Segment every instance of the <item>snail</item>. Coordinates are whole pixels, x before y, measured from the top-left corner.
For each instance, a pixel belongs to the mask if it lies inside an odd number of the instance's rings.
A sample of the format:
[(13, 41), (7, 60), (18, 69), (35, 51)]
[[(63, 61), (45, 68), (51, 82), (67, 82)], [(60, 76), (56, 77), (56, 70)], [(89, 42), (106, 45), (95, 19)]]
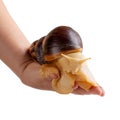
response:
[(37, 61), (40, 65), (41, 64), (40, 74), (46, 76), (47, 76), (55, 70), (57, 70), (54, 68), (57, 68), (59, 72), (59, 75), (57, 79), (53, 79), (52, 82), (52, 88), (59, 93), (63, 94), (67, 94), (73, 92), (75, 84), (76, 84), (80, 87), (86, 91), (88, 91), (93, 87), (98, 86), (98, 85), (95, 81), (93, 76), (88, 67), (86, 61), (90, 59), (91, 58), (85, 58), (83, 54), (82, 55), (83, 45), (82, 40), (79, 34), (74, 30), (70, 27), (66, 26), (59, 26), (50, 31), (47, 35), (32, 43), (31, 47), (29, 48), (29, 52), (33, 59)]

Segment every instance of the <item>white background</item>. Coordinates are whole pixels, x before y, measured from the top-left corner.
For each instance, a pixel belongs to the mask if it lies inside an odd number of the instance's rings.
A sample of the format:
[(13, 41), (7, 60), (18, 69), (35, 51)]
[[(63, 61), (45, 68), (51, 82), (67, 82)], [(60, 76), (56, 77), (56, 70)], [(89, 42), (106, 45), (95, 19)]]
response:
[(70, 26), (80, 33), (83, 41), (84, 47), (84, 53), (87, 57), (91, 57), (93, 59), (87, 62), (96, 79), (105, 90), (106, 93), (104, 97), (95, 96), (95, 95), (86, 96), (72, 95), (74, 94), (65, 95), (61, 95), (54, 92), (38, 90), (29, 87), (22, 84), (15, 74), (4, 64), (0, 60), (0, 120), (70, 120), (76, 120), (74, 119), (83, 120), (110, 120), (120, 120), (120, 56), (120, 42), (119, 44), (120, 36), (120, 5), (119, 0), (55, 0), (4, 0), (4, 2), (11, 15), (30, 42), (31, 43), (35, 40), (45, 35), (52, 29), (57, 26), (62, 25), (66, 25)]

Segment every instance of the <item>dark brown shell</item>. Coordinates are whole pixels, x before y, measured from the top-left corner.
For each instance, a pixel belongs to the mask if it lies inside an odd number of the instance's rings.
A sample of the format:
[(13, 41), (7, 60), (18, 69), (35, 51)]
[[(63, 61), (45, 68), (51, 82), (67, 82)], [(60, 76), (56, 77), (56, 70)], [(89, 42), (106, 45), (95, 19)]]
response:
[(66, 54), (79, 51), (82, 51), (83, 46), (81, 38), (77, 32), (70, 27), (64, 26), (61, 26), (57, 27), (50, 32), (49, 32), (47, 36), (43, 37), (40, 39), (34, 42), (33, 43), (30, 48), (29, 51), (29, 52), (33, 58), (37, 60), (40, 64), (45, 64), (51, 62), (51, 61), (56, 59), (60, 57), (62, 52), (63, 53)]

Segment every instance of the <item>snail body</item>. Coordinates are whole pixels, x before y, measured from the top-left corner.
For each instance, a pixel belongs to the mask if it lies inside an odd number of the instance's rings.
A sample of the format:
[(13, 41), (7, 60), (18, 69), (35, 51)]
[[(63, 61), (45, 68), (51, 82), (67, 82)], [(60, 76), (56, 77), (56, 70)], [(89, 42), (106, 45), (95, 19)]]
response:
[(61, 77), (61, 78), (56, 79), (52, 81), (52, 85), (55, 90), (60, 93), (66, 94), (72, 92), (75, 85), (76, 84), (83, 89), (87, 91), (92, 87), (95, 86), (97, 86), (97, 84), (94, 80), (94, 78), (88, 67), (86, 63), (87, 60), (91, 58), (86, 58), (80, 53), (82, 52), (74, 52), (76, 53), (72, 53), (65, 55), (66, 54), (62, 54), (62, 57), (55, 61), (54, 64), (56, 64), (56, 65), (60, 71), (62, 76)]
[(73, 91), (75, 84), (76, 84), (83, 89), (87, 91), (92, 87), (95, 86), (97, 86), (97, 84), (94, 80), (93, 76), (88, 68), (86, 62), (84, 62), (90, 58), (85, 58), (83, 54), (82, 55), (83, 45), (81, 38), (77, 32), (70, 27), (64, 26), (59, 26), (48, 33), (48, 35), (43, 37), (36, 41), (32, 44), (29, 50), (30, 55), (38, 62), (41, 64), (40, 74), (44, 76), (47, 76), (58, 69), (59, 75), (57, 79), (52, 80), (52, 85), (53, 89), (59, 93), (66, 94), (70, 93)]

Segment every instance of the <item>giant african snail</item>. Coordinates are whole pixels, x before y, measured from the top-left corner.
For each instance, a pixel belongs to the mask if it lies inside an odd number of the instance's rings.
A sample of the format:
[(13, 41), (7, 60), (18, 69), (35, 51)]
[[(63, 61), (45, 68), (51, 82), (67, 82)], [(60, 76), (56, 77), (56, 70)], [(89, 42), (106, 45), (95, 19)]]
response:
[(77, 32), (70, 27), (66, 26), (61, 26), (57, 27), (50, 32), (49, 32), (47, 36), (45, 36), (34, 42), (33, 43), (30, 48), (29, 51), (30, 54), (35, 60), (41, 64), (40, 74), (44, 76), (49, 75), (54, 68), (54, 67), (58, 69), (59, 73), (59, 77), (56, 79), (52, 80), (52, 88), (59, 93), (66, 94), (73, 92), (73, 91), (75, 84), (76, 84), (83, 89), (87, 91), (91, 88), (98, 85), (94, 80), (93, 76), (89, 70), (85, 61), (89, 59), (90, 58), (85, 58), (84, 55), (82, 55), (83, 44), (81, 38)]

